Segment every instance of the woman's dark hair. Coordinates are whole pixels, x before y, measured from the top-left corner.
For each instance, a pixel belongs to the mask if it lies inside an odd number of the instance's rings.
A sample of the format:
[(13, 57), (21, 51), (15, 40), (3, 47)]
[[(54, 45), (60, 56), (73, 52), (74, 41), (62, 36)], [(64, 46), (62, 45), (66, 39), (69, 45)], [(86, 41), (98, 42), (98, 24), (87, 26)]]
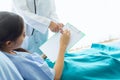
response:
[(1, 49), (5, 42), (9, 40), (11, 41), (15, 41), (22, 33), (24, 26), (23, 19), (18, 15), (14, 13), (10, 12), (0, 12), (0, 49)]

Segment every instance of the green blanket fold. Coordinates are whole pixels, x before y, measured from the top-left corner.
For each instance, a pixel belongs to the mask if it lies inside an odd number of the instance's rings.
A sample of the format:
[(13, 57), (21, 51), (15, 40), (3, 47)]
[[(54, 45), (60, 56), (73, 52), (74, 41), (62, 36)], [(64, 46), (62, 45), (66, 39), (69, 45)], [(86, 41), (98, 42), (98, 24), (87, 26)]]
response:
[[(76, 52), (72, 53), (66, 52), (65, 56), (64, 67), (63, 73), (61, 79), (62, 80), (120, 80), (120, 48), (115, 47), (101, 44), (92, 44), (91, 48), (89, 49), (83, 50), (79, 52)], [(54, 63), (52, 63), (48, 60), (46, 60), (49, 66), (53, 67)]]

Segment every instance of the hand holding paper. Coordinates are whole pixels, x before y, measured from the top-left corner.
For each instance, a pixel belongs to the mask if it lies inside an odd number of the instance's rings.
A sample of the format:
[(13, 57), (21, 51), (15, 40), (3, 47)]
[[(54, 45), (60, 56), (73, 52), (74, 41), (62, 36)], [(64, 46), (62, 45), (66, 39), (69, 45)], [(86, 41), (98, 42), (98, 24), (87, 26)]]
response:
[(66, 30), (64, 30), (60, 37), (60, 47), (65, 49), (65, 52), (67, 47), (67, 46), (70, 40), (70, 32), (67, 28)]
[[(59, 48), (60, 42), (60, 37), (61, 33), (59, 32), (54, 35), (47, 41), (41, 46), (40, 47), (40, 48), (43, 52), (44, 53), (46, 54), (48, 58), (52, 61), (55, 61), (58, 55)], [(63, 30), (67, 29), (70, 30), (71, 35), (69, 43), (67, 47), (66, 51), (73, 47), (73, 44), (74, 46), (76, 42), (77, 43), (85, 34), (76, 28), (72, 25), (68, 23), (63, 27)]]

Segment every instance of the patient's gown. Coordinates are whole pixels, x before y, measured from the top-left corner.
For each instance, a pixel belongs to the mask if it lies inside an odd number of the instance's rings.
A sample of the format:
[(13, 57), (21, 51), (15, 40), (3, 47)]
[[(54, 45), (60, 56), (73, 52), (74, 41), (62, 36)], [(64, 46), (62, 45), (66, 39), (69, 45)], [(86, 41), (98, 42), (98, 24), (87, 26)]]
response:
[[(120, 80), (120, 48), (115, 47), (111, 46), (108, 46), (100, 44), (92, 44), (91, 48), (89, 49), (84, 50), (79, 52), (71, 53), (67, 52), (65, 55), (64, 68), (63, 73), (61, 79), (62, 80)], [(48, 59), (46, 60), (50, 67), (51, 67), (55, 64), (51, 62)]]

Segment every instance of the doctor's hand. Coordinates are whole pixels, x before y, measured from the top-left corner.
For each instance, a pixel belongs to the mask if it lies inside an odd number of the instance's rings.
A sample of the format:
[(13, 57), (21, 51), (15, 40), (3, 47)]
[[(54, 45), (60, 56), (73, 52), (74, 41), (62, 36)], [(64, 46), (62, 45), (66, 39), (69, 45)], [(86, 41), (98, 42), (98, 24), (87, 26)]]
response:
[(65, 26), (61, 23), (56, 23), (52, 21), (51, 22), (49, 27), (52, 32), (59, 32), (60, 30), (61, 34), (63, 32), (62, 27)]

